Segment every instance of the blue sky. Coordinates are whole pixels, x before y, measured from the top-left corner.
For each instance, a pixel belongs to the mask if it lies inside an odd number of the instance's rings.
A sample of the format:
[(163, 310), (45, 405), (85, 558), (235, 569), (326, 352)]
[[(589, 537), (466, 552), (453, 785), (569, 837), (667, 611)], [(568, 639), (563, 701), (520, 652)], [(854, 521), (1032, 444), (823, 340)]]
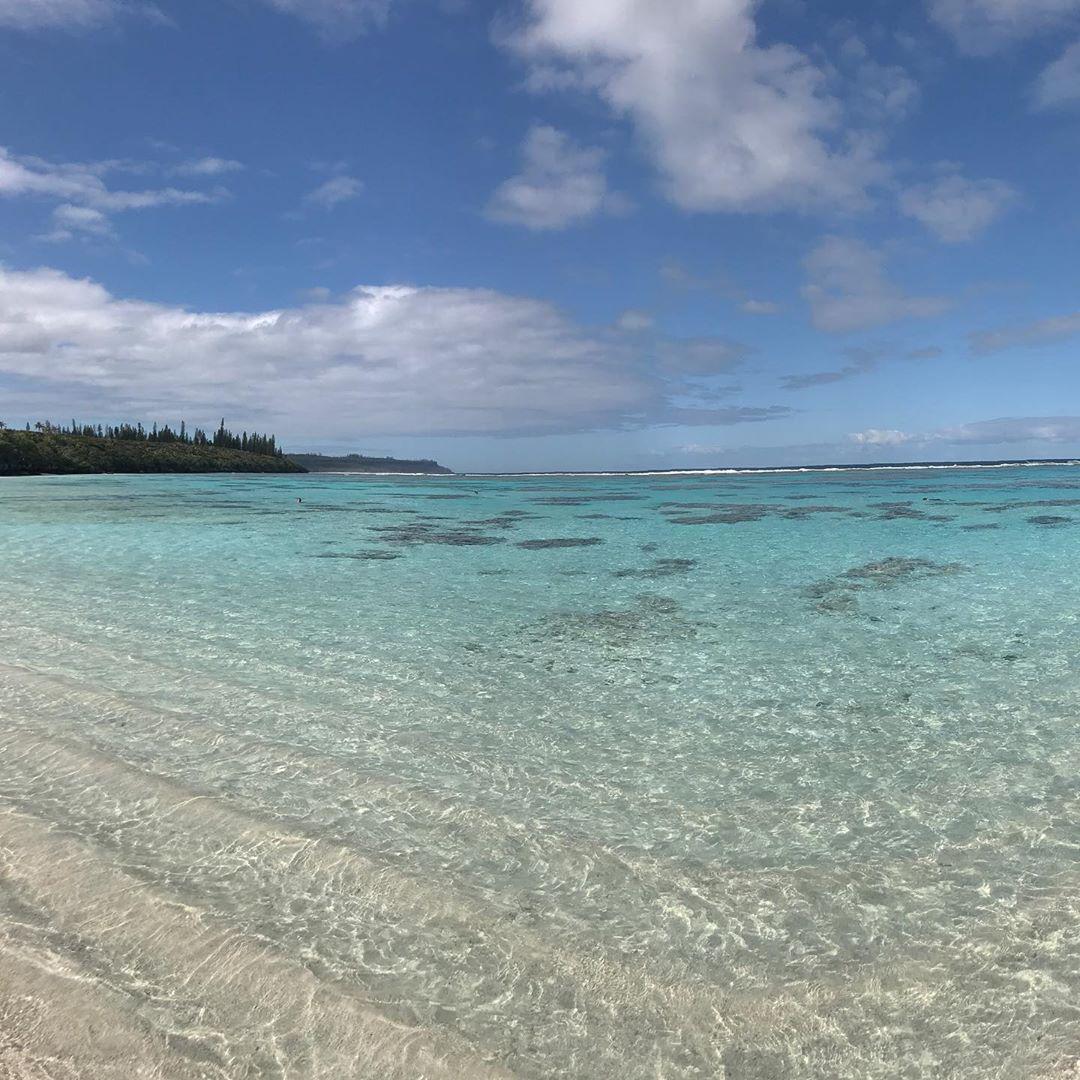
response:
[(915, 0), (911, 3), (769, 0), (0, 0), (0, 418), (159, 419), (275, 429), (291, 448), (428, 454), (459, 468), (628, 468), (1071, 455), (1080, 453), (1080, 313), (1075, 252), (1080, 235), (1080, 0)]

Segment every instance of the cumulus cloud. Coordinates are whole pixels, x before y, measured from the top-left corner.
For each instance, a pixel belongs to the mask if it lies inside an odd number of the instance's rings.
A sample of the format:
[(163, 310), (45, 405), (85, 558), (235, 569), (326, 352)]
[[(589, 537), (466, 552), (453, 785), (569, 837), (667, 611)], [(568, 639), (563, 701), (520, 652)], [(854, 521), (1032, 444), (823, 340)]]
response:
[[(849, 207), (862, 202), (866, 185), (882, 175), (872, 140), (858, 137), (844, 122), (843, 107), (827, 86), (826, 75), (798, 50), (785, 44), (762, 45), (757, 39), (753, 0), (688, 0), (675, 4), (659, 0), (528, 0), (526, 23), (503, 41), (531, 64), (529, 86), (536, 91), (575, 88), (598, 95), (615, 114), (629, 118), (664, 179), (668, 195), (678, 206), (691, 211), (745, 211), (839, 203)], [(884, 101), (895, 91), (884, 90)]]
[(945, 243), (960, 243), (972, 240), (998, 219), (1017, 198), (1017, 192), (1011, 185), (996, 179), (970, 180), (955, 174), (941, 177), (931, 182), (915, 185), (902, 192), (900, 202), (902, 213), (918, 221)]
[(928, 11), (933, 21), (952, 35), (961, 50), (972, 55), (989, 55), (1011, 42), (1026, 38), (1064, 24), (1080, 13), (1080, 0), (928, 0)]
[(307, 205), (329, 210), (343, 203), (357, 198), (362, 194), (364, 187), (362, 182), (352, 177), (345, 175), (340, 175), (327, 180), (305, 196), (304, 201)]
[(1080, 311), (1020, 325), (976, 332), (970, 335), (970, 344), (973, 351), (979, 354), (989, 354), (1012, 348), (1049, 345), (1070, 339), (1080, 334)]
[(857, 445), (869, 447), (896, 446), (910, 444), (923, 445), (937, 443), (984, 445), (1005, 445), (1017, 443), (1080, 443), (1080, 416), (1057, 416), (1053, 417), (1009, 417), (970, 423), (926, 433), (913, 433), (887, 429), (872, 429), (852, 434), (849, 438)]
[(729, 342), (669, 340), (581, 326), (548, 303), (487, 290), (398, 286), (357, 288), (341, 300), (257, 313), (200, 313), (168, 305), (116, 298), (100, 285), (53, 270), (0, 270), (0, 377), (14, 377), (39, 395), (27, 404), (42, 411), (84, 412), (91, 399), (103, 415), (184, 415), (191, 423), (227, 415), (248, 423), (270, 424), (285, 435), (347, 439), (358, 434), (502, 434), (562, 432), (668, 424), (726, 424), (767, 421), (791, 412), (783, 406), (712, 406), (706, 394), (696, 398), (684, 375), (726, 370), (738, 361)]
[(944, 313), (952, 302), (942, 297), (909, 295), (887, 276), (884, 255), (857, 239), (830, 236), (824, 239), (803, 261), (808, 281), (801, 292), (810, 304), (814, 326), (826, 332), (843, 333), (915, 318), (928, 318)]
[(565, 134), (550, 126), (536, 125), (529, 131), (522, 148), (522, 172), (499, 185), (488, 204), (487, 216), (494, 221), (519, 225), (535, 230), (559, 230), (586, 220), (600, 213), (618, 213), (628, 208), (626, 200), (610, 191), (603, 170), (604, 152), (598, 148), (580, 147)]
[(920, 441), (920, 437), (894, 429), (876, 429), (872, 428), (861, 432), (853, 433), (850, 437), (852, 441), (861, 446), (897, 446), (916, 441)]
[(1042, 109), (1064, 107), (1080, 104), (1080, 42), (1075, 42), (1060, 57), (1045, 68), (1036, 82), (1033, 96), (1035, 108)]

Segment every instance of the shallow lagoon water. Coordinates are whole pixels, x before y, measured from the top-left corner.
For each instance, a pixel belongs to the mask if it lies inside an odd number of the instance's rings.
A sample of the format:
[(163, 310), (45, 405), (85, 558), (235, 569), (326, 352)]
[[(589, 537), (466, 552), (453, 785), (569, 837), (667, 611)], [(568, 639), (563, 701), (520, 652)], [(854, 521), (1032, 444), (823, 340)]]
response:
[(0, 1076), (110, 1078), (399, 1077), (1074, 1078), (1080, 1054), (1080, 467), (643, 477), (42, 477), (0, 483)]

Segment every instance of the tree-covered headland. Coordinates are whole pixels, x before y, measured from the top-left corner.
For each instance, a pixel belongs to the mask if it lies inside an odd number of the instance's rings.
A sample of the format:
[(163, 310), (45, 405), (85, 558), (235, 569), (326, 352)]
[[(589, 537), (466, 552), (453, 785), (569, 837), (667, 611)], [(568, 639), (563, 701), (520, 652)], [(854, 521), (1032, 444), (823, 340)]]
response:
[(224, 421), (211, 434), (200, 428), (189, 431), (183, 420), (178, 427), (124, 423), (113, 425), (80, 424), (73, 420), (67, 427), (43, 420), (22, 429), (8, 429), (0, 422), (0, 476), (95, 473), (236, 472), (302, 472), (307, 471), (284, 455), (274, 435), (243, 431), (238, 434), (226, 429)]

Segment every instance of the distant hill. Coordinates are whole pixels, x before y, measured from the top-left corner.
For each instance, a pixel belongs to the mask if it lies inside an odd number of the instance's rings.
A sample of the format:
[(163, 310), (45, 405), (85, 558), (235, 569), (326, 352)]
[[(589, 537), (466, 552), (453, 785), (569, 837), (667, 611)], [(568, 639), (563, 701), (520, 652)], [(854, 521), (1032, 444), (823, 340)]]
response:
[(279, 454), (254, 453), (229, 447), (196, 444), (189, 442), (162, 442), (140, 441), (47, 431), (38, 432), (0, 429), (0, 476), (22, 476), (48, 474), (143, 473), (301, 473), (306, 471), (303, 466)]
[(289, 454), (289, 459), (311, 472), (399, 473), (414, 473), (450, 475), (453, 471), (432, 460), (417, 460), (397, 459), (389, 457), (373, 457), (357, 454), (336, 457), (319, 454)]

